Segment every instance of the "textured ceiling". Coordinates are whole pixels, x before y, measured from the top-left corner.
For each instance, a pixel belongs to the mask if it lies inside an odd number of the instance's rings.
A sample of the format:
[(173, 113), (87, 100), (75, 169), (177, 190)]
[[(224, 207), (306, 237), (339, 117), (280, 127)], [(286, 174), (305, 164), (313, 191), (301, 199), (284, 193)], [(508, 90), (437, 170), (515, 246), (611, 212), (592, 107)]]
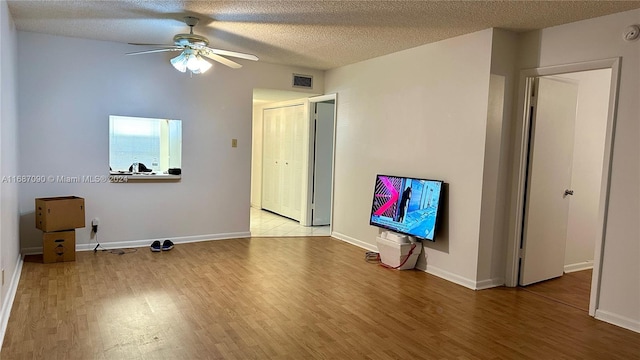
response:
[[(623, 11), (640, 7), (640, 1), (143, 1), (139, 0), (113, 1), (96, 1), (92, 0), (64, 1), (45, 0), (39, 1), (9, 0), (8, 5), (19, 30), (118, 42), (171, 44), (173, 35), (186, 32), (188, 28), (181, 19), (187, 15), (199, 17), (201, 21), (195, 28), (195, 33), (208, 37), (213, 48), (253, 53), (265, 62), (300, 66), (325, 70), (436, 41), (492, 27), (521, 31), (537, 29)], [(621, 32), (627, 24), (621, 24)]]

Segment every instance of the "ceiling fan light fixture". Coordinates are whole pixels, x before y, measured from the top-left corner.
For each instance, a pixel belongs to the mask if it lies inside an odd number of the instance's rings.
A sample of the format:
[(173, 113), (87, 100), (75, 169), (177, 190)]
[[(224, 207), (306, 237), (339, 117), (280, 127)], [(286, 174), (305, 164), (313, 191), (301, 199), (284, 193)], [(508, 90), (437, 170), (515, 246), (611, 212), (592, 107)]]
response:
[(213, 65), (201, 57), (199, 51), (185, 50), (178, 56), (170, 60), (171, 63), (178, 71), (183, 72), (189, 71), (194, 74), (200, 74), (205, 72), (211, 68)]
[(194, 54), (188, 54), (187, 56), (186, 65), (188, 69), (192, 72), (198, 72), (199, 74), (200, 64), (197, 58)]
[(199, 68), (201, 73), (203, 73), (210, 69), (212, 66), (212, 64), (203, 58), (198, 54), (197, 57), (199, 64)]
[(187, 66), (187, 60), (185, 55), (183, 51), (180, 55), (170, 60), (171, 63), (175, 69), (181, 72), (186, 72)]
[[(190, 28), (189, 34), (178, 34), (174, 36), (174, 44), (170, 45), (157, 45), (159, 48), (144, 51), (139, 51), (127, 53), (126, 55), (138, 55), (142, 54), (166, 52), (181, 51), (181, 53), (170, 61), (173, 67), (177, 70), (184, 73), (188, 70), (192, 74), (200, 74), (206, 72), (212, 67), (212, 63), (204, 59), (204, 57), (234, 69), (242, 68), (242, 65), (225, 57), (234, 57), (254, 61), (258, 60), (257, 56), (250, 54), (233, 51), (212, 48), (208, 47), (209, 41), (205, 36), (199, 35), (193, 33), (193, 28), (198, 22), (198, 18), (187, 16), (184, 21)], [(131, 45), (152, 45), (150, 44), (134, 44)]]

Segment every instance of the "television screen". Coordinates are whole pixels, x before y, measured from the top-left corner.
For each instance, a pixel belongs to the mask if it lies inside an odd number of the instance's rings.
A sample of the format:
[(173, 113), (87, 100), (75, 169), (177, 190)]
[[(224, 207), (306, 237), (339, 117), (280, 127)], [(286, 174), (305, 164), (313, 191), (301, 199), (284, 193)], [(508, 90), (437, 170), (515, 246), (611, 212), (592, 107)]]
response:
[(375, 186), (370, 220), (370, 224), (421, 239), (433, 241), (441, 200), (442, 181), (383, 175), (377, 175)]

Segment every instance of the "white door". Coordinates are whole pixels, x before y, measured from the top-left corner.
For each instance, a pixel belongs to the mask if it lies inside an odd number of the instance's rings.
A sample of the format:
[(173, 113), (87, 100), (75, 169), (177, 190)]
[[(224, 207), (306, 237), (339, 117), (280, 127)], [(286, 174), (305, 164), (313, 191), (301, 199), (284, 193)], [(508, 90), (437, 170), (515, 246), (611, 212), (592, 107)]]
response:
[(529, 173), (525, 203), (525, 215), (522, 244), (523, 252), (520, 271), (520, 285), (527, 285), (563, 275), (569, 204), (571, 196), (566, 193), (570, 191), (575, 122), (578, 88), (575, 83), (541, 76), (536, 83), (537, 88), (534, 92), (536, 98), (531, 127), (531, 137), (529, 163)]
[(303, 128), (305, 117), (304, 105), (267, 109), (263, 110), (263, 167), (262, 190), (262, 208), (299, 221), (301, 214), (301, 200), (302, 164)]
[(316, 226), (321, 225), (330, 225), (332, 179), (333, 155), (334, 112), (335, 106), (335, 101), (333, 101), (315, 103), (316, 108), (314, 147), (313, 194), (312, 225)]
[(292, 219), (299, 221), (301, 216), (302, 186), (302, 164), (303, 128), (305, 117), (304, 105), (296, 105), (281, 109), (284, 115), (281, 130), (280, 145), (281, 143), (281, 162), (282, 172), (280, 180), (281, 192), (281, 207), (279, 213)]
[(275, 212), (279, 211), (278, 201), (279, 197), (279, 175), (280, 167), (278, 163), (280, 155), (280, 147), (278, 139), (280, 128), (280, 116), (279, 112), (272, 109), (268, 109), (263, 111), (263, 166), (262, 189), (262, 208)]
[(283, 115), (278, 141), (280, 145), (281, 156), (280, 157), (281, 172), (278, 180), (280, 187), (280, 196), (278, 200), (280, 206), (277, 213), (291, 218), (292, 211), (293, 197), (292, 187), (294, 178), (293, 169), (291, 163), (292, 155), (294, 150), (294, 124), (295, 120), (293, 116), (294, 112), (292, 107), (287, 107), (279, 109)]

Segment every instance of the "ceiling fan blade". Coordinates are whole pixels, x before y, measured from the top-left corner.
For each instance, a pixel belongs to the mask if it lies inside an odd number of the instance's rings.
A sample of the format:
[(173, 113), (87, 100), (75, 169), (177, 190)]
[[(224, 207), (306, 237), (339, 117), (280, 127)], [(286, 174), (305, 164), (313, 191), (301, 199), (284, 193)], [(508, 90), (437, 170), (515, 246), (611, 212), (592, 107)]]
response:
[(212, 48), (208, 47), (204, 47), (204, 49), (205, 49), (212, 53), (220, 55), (235, 57), (250, 60), (255, 61), (259, 60), (257, 56), (250, 54), (243, 53)]
[(174, 51), (181, 51), (184, 49), (180, 47), (175, 47), (177, 48), (170, 48), (158, 49), (146, 50), (134, 52), (127, 53), (124, 55), (135, 55), (153, 53), (163, 52)]
[(208, 58), (223, 64), (232, 68), (237, 69), (242, 67), (243, 66), (231, 60), (225, 58), (221, 56), (215, 54), (209, 51), (203, 50), (200, 53), (204, 56)]
[(166, 44), (159, 44), (141, 43), (128, 43), (129, 45), (142, 46), (150, 46), (163, 47), (170, 48), (177, 47), (176, 45)]

